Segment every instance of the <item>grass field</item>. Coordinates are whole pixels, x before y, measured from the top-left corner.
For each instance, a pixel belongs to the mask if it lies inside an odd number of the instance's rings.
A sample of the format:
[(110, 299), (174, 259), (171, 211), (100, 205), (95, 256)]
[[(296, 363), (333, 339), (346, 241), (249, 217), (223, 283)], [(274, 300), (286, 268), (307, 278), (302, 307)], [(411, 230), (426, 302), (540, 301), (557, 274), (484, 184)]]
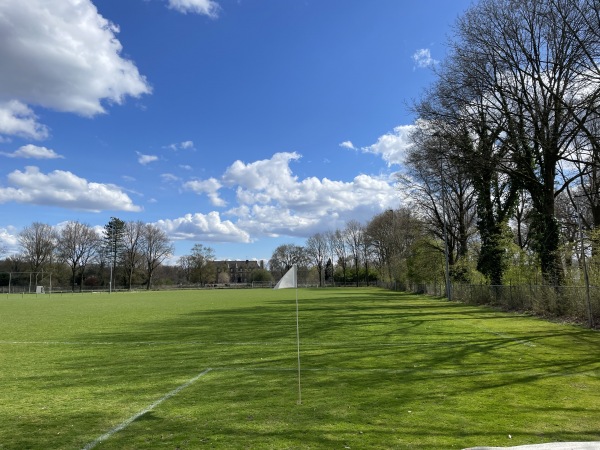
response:
[(246, 449), (458, 449), (479, 445), (504, 446), (555, 441), (600, 441), (600, 333), (579, 328), (425, 297), (371, 289), (299, 290), (300, 317), (302, 404), (298, 404), (295, 291), (260, 289), (75, 295), (0, 296), (0, 449), (184, 449), (207, 448)]

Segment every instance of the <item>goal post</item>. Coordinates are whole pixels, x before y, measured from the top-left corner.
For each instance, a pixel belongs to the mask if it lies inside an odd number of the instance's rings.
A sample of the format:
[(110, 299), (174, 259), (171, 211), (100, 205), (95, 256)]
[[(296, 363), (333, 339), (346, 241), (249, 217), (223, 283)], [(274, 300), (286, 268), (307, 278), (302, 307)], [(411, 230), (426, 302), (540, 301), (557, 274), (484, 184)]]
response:
[(274, 285), (274, 283), (270, 281), (253, 281), (251, 285), (253, 289), (254, 288), (272, 288)]
[(0, 272), (0, 292), (9, 294), (14, 293), (19, 293), (40, 294), (51, 293), (52, 289), (52, 272), (34, 271), (8, 271), (6, 272)]

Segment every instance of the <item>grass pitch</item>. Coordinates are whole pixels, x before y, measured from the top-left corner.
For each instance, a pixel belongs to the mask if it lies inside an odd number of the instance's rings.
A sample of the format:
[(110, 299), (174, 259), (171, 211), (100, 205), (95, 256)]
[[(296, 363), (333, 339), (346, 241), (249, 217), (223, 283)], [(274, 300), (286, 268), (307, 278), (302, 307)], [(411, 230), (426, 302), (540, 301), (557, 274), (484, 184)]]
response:
[(240, 290), (22, 296), (0, 296), (0, 449), (193, 449), (197, 448), (256, 449), (396, 449), (458, 449), (479, 445), (504, 446), (555, 441), (600, 441), (600, 334), (588, 330), (424, 297), (372, 289), (299, 290), (302, 402), (298, 404), (295, 304), (295, 290)]

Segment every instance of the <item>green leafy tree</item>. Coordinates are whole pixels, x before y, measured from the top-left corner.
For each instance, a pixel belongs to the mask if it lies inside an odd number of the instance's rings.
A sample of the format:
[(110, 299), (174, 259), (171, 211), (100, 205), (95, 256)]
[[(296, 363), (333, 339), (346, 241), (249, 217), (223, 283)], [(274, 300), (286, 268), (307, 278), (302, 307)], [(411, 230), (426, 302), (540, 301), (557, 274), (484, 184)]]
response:
[(113, 217), (110, 220), (104, 227), (103, 234), (103, 247), (104, 255), (108, 258), (108, 262), (110, 266), (110, 277), (109, 284), (113, 289), (115, 285), (114, 280), (116, 279), (117, 265), (118, 261), (122, 259), (122, 255), (124, 248), (124, 238), (125, 222), (120, 219)]
[(193, 247), (189, 256), (189, 260), (191, 281), (194, 282), (204, 284), (211, 282), (215, 279), (216, 268), (214, 263), (215, 259), (215, 254), (212, 248), (199, 244), (195, 244)]

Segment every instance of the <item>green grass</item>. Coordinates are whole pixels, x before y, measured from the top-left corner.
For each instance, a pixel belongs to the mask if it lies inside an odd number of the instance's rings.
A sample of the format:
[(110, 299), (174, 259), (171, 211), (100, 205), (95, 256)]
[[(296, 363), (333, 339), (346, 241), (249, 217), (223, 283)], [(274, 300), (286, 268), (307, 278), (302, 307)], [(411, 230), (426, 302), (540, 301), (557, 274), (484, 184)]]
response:
[[(93, 448), (100, 449), (193, 449), (198, 448), (251, 449), (391, 449), (458, 449), (479, 445), (509, 446), (529, 443), (600, 440), (600, 334), (588, 330), (424, 297), (372, 289), (299, 290), (302, 378), (302, 404), (297, 404), (298, 390), (294, 290), (256, 290), (202, 291), (0, 297), (0, 449), (82, 449), (121, 424), (128, 424)], [(129, 419), (162, 399), (160, 403), (130, 423)], [(178, 389), (210, 367), (210, 371), (171, 396)]]

